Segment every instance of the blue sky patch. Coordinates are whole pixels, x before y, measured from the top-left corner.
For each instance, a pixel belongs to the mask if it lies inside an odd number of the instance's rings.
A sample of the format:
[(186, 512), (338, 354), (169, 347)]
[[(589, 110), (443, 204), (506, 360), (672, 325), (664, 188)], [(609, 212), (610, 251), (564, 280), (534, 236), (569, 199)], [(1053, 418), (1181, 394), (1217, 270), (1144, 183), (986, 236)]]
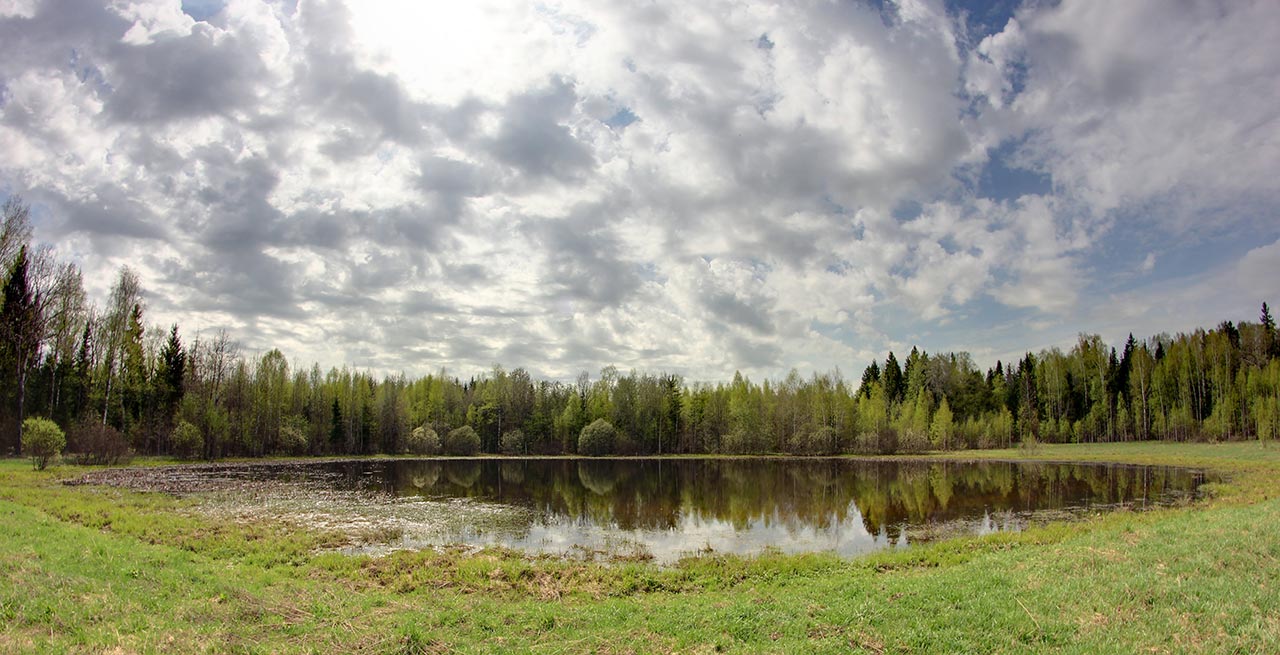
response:
[(197, 21), (204, 21), (215, 15), (223, 9), (225, 5), (225, 0), (182, 0), (182, 11)]
[(616, 111), (613, 115), (603, 121), (607, 125), (616, 130), (621, 130), (640, 119), (629, 107), (622, 107)]

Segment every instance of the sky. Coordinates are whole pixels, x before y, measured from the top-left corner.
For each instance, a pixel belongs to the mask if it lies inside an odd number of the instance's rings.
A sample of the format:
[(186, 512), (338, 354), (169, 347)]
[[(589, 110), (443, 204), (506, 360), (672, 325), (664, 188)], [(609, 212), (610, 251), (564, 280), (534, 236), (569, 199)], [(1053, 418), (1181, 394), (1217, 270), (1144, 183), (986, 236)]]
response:
[(293, 362), (425, 375), (441, 367), (465, 376), (498, 364), (561, 380), (605, 367), (679, 373), (691, 380), (724, 380), (739, 370), (755, 379), (839, 368), (849, 378), (891, 350), (968, 351), (982, 367), (1098, 332), (1109, 342), (1257, 318), (1261, 303), (1280, 300), (1280, 8), (1274, 0), (1081, 2), (800, 1), (775, 3), (704, 0), (435, 1), (243, 0), (154, 1), (0, 0), (0, 198), (19, 194), (31, 207), (36, 237), (82, 267), (90, 297), (102, 305), (122, 264), (141, 276), (150, 323), (178, 323), (187, 340), (225, 329), (249, 355), (279, 347)]

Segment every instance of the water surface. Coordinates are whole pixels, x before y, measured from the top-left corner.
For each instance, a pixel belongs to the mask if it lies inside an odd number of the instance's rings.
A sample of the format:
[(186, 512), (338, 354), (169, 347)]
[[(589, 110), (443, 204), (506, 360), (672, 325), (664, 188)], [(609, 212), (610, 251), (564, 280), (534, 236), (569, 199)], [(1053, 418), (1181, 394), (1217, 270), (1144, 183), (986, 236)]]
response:
[(1059, 463), (873, 461), (842, 459), (704, 459), (407, 459), (188, 467), (182, 470), (181, 485), (194, 491), (221, 481), (248, 484), (253, 492), (228, 494), (240, 510), (262, 511), (337, 527), (363, 526), (386, 537), (368, 549), (415, 548), (450, 544), (499, 545), (536, 553), (651, 557), (663, 563), (701, 552), (754, 554), (770, 548), (786, 552), (831, 551), (846, 556), (954, 535), (1023, 529), (1029, 525), (1105, 511), (1142, 509), (1190, 500), (1205, 477), (1200, 472), (1176, 468)]

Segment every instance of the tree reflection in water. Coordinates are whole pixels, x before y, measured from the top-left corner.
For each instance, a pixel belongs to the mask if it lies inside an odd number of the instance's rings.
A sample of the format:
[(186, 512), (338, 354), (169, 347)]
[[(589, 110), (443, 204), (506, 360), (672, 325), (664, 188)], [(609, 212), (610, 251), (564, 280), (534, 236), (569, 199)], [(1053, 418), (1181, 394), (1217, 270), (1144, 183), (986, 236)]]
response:
[(538, 552), (564, 552), (576, 547), (593, 550), (620, 543), (638, 546), (664, 562), (705, 549), (746, 554), (772, 547), (787, 552), (833, 550), (846, 556), (956, 533), (980, 534), (1024, 528), (1029, 522), (1122, 506), (1141, 508), (1188, 499), (1203, 480), (1201, 472), (1170, 468), (1056, 463), (871, 461), (842, 459), (707, 459), (645, 459), (438, 459), (382, 460), (316, 464), (330, 484), (343, 489), (374, 490), (405, 498), (519, 507), (521, 520), (481, 530), (468, 527), (430, 540), (503, 545)]

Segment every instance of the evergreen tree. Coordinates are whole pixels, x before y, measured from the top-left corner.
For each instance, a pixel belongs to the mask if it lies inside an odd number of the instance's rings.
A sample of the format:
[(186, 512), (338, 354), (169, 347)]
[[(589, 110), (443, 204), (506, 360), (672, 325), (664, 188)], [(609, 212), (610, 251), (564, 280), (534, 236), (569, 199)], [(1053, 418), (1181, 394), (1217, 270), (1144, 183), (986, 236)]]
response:
[(893, 352), (891, 350), (886, 360), (883, 372), (883, 382), (886, 393), (891, 403), (899, 403), (905, 398), (905, 379), (901, 368)]
[(1273, 358), (1280, 357), (1280, 339), (1277, 339), (1275, 322), (1271, 314), (1267, 303), (1263, 302), (1261, 307), (1260, 322), (1264, 332), (1265, 349), (1268, 357)]
[(331, 427), (329, 436), (331, 451), (335, 453), (340, 453), (345, 452), (345, 439), (343, 427), (343, 417), (338, 399), (335, 397), (332, 402), (331, 411)]
[(1027, 353), (1020, 366), (1018, 374), (1019, 383), (1018, 387), (1019, 397), (1017, 420), (1019, 433), (1023, 439), (1039, 437), (1040, 430), (1039, 423), (1039, 412), (1035, 374), (1035, 359), (1031, 353)]
[(1137, 346), (1136, 340), (1131, 332), (1129, 335), (1120, 358), (1118, 367), (1114, 382), (1114, 394), (1124, 396), (1128, 401), (1130, 384), (1129, 382), (1131, 371), (1133, 353)]
[(166, 434), (173, 420), (174, 415), (183, 398), (187, 356), (180, 339), (177, 324), (173, 324), (167, 340), (160, 353), (156, 377), (157, 399), (162, 413), (161, 420)]
[(41, 330), (37, 298), (29, 279), (29, 264), (27, 247), (23, 245), (19, 250), (5, 283), (0, 304), (0, 362), (3, 366), (3, 377), (6, 394), (4, 411), (10, 416), (9, 442), (15, 454), (21, 455), (21, 440), (25, 410), (27, 377), (38, 358)]
[(865, 399), (870, 398), (872, 385), (881, 382), (881, 374), (879, 366), (877, 362), (873, 360), (864, 370), (859, 388), (857, 394)]
[(140, 445), (150, 452), (155, 451), (153, 426), (141, 426), (148, 397), (150, 395), (148, 369), (143, 342), (145, 331), (140, 304), (135, 303), (129, 315), (122, 351), (123, 361), (121, 392), (120, 396), (122, 413), (121, 428), (132, 437), (141, 441)]
[(1232, 346), (1238, 349), (1240, 345), (1240, 332), (1233, 322), (1228, 320), (1229, 321), (1223, 321), (1218, 327), (1218, 331), (1225, 335), (1228, 339)]
[(78, 420), (83, 412), (87, 411), (89, 407), (89, 391), (92, 383), (93, 351), (92, 339), (93, 333), (91, 320), (87, 320), (82, 331), (79, 345), (77, 349), (67, 381), (67, 389), (68, 393), (67, 404), (68, 415), (73, 420)]

